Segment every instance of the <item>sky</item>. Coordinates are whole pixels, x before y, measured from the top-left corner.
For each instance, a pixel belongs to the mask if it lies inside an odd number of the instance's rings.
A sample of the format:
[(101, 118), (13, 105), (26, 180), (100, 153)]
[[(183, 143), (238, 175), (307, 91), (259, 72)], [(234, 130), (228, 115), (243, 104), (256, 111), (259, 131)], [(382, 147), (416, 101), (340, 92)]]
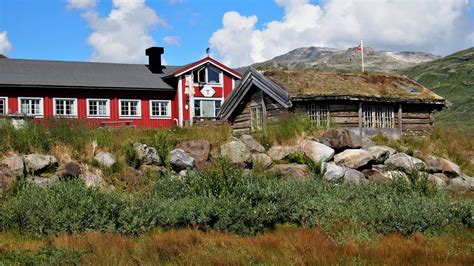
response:
[(210, 47), (211, 56), (233, 67), (264, 61), (297, 48), (309, 46), (332, 47), (345, 49), (357, 46), (362, 38), (365, 46), (392, 51), (420, 51), (443, 55), (474, 46), (474, 0), (255, 0), (0, 0), (0, 53), (12, 58), (131, 63), (146, 63), (145, 49), (152, 46), (161, 46), (165, 48), (164, 61), (171, 65), (182, 65), (201, 59), (205, 54), (205, 48)]

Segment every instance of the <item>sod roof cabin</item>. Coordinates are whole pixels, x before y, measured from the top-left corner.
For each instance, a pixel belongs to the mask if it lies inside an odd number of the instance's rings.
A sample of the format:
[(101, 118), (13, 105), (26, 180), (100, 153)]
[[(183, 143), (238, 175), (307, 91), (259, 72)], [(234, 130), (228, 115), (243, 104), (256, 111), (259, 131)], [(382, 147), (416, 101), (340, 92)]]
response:
[(277, 121), (293, 113), (304, 114), (314, 125), (324, 127), (334, 125), (345, 127), (361, 135), (372, 135), (380, 133), (391, 136), (398, 136), (404, 133), (423, 135), (429, 134), (432, 129), (434, 112), (443, 108), (446, 104), (446, 100), (425, 87), (406, 77), (383, 74), (363, 74), (326, 72), (316, 69), (276, 70), (269, 70), (262, 72), (249, 68), (245, 73), (240, 84), (229, 96), (220, 109), (219, 115), (221, 119), (229, 122), (234, 131), (254, 131), (264, 129), (267, 123)]

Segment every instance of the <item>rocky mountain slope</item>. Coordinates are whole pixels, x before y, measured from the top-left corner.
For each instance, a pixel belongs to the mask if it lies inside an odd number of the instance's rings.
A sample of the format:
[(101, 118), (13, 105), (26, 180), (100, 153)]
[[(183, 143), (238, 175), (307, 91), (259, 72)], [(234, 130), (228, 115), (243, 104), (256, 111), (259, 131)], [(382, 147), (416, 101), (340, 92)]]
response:
[(420, 64), (411, 68), (401, 71), (401, 73), (410, 77), (444, 97), (453, 104), (449, 109), (438, 114), (436, 121), (441, 124), (448, 127), (463, 131), (470, 135), (474, 135), (474, 47), (457, 52), (442, 58), (437, 59), (433, 61)]
[[(302, 47), (264, 62), (254, 64), (253, 66), (257, 68), (271, 68), (278, 67), (299, 68), (308, 67), (329, 68), (348, 69), (359, 70), (361, 67), (361, 54), (357, 52), (353, 58), (352, 55), (355, 48), (350, 48), (346, 50), (333, 48), (317, 47)], [(417, 52), (397, 52), (379, 51), (366, 46), (364, 57), (366, 70), (373, 71), (390, 71), (412, 67), (417, 64), (430, 61), (440, 57), (432, 54)]]

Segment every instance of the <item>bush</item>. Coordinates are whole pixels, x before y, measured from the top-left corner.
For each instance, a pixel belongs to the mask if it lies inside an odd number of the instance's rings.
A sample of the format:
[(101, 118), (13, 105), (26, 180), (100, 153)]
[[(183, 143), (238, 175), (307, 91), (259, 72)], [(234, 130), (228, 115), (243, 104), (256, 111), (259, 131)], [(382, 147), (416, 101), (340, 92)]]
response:
[(141, 162), (137, 153), (133, 146), (133, 143), (130, 142), (126, 144), (125, 149), (125, 159), (128, 165), (136, 169), (140, 166)]

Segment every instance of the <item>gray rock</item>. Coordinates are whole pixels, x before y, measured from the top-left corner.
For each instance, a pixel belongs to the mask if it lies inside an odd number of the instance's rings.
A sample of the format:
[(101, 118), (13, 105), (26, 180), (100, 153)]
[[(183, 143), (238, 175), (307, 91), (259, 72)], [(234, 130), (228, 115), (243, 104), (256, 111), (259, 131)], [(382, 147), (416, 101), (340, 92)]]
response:
[(14, 175), (18, 177), (22, 177), (24, 174), (24, 170), (25, 170), (24, 166), (24, 162), (22, 157), (18, 156), (8, 156), (10, 157), (6, 157), (1, 160), (0, 161), (0, 165), (4, 165), (10, 169), (12, 171)]
[(271, 166), (272, 162), (272, 161), (271, 157), (263, 153), (259, 154), (252, 154), (252, 163), (254, 167), (258, 165), (266, 169)]
[(142, 165), (139, 170), (143, 173), (161, 174), (165, 174), (169, 172), (169, 170), (165, 168), (167, 167), (162, 166), (152, 165)]
[(374, 156), (369, 152), (365, 150), (361, 149), (348, 149), (334, 156), (334, 158), (335, 164), (342, 165), (349, 168), (356, 169), (365, 166), (374, 159)]
[(265, 148), (257, 141), (250, 135), (243, 135), (240, 137), (240, 141), (242, 141), (248, 148), (251, 152), (259, 153), (263, 153), (265, 152)]
[(404, 153), (398, 153), (388, 158), (384, 163), (386, 165), (392, 170), (399, 170), (409, 174), (413, 172), (413, 171), (417, 171), (422, 170), (425, 166), (424, 162), (419, 159), (410, 156)]
[(80, 176), (82, 180), (83, 179), (84, 182), (87, 187), (91, 187), (102, 188), (106, 186), (106, 183), (102, 177), (98, 174), (94, 173), (90, 171), (86, 171)]
[(29, 173), (35, 174), (44, 172), (53, 168), (57, 166), (58, 161), (57, 160), (54, 156), (49, 155), (35, 154), (25, 155), (24, 159), (26, 171)]
[(428, 177), (428, 181), (432, 183), (434, 185), (439, 189), (445, 189), (447, 186), (448, 182), (448, 178), (442, 174), (429, 174)]
[(470, 177), (466, 178), (464, 177), (458, 177), (450, 179), (449, 178), (449, 182), (447, 188), (449, 190), (457, 192), (466, 192), (470, 190), (471, 190), (471, 185), (472, 181)]
[(240, 141), (233, 140), (226, 143), (221, 146), (220, 151), (221, 156), (228, 158), (233, 164), (240, 166), (245, 166), (251, 163), (252, 158), (251, 157), (251, 153), (250, 151), (244, 143)]
[(368, 181), (378, 183), (384, 183), (391, 182), (392, 180), (392, 178), (385, 174), (383, 171), (376, 169), (372, 168), (374, 169), (364, 169), (362, 172)]
[(94, 160), (102, 166), (108, 167), (109, 168), (115, 165), (116, 163), (116, 157), (112, 154), (108, 152), (99, 152), (94, 158)]
[(179, 172), (179, 171), (193, 168), (195, 164), (195, 162), (194, 158), (187, 154), (184, 150), (180, 149), (175, 149), (170, 152), (170, 163), (174, 170)]
[(354, 184), (360, 184), (367, 183), (368, 181), (365, 177), (363, 173), (359, 171), (352, 169), (347, 169), (345, 172), (344, 176), (343, 178), (344, 182)]
[(209, 141), (201, 139), (197, 140), (193, 140), (180, 143), (176, 146), (176, 149), (181, 149), (183, 150), (197, 161), (207, 161), (209, 158), (211, 147), (211, 145)]
[(162, 161), (156, 149), (145, 144), (139, 143), (134, 143), (133, 146), (134, 149), (137, 154), (141, 164), (150, 165), (155, 165), (159, 166), (162, 165)]
[(377, 163), (384, 163), (385, 160), (396, 153), (395, 149), (393, 149), (387, 146), (373, 146), (367, 149), (374, 157), (376, 162)]
[(401, 171), (395, 170), (390, 170), (383, 173), (388, 177), (393, 180), (398, 179), (402, 179), (406, 181), (408, 183), (410, 183), (410, 181), (406, 173)]
[(426, 160), (430, 172), (438, 173), (441, 172), (447, 175), (448, 177), (453, 178), (457, 177), (462, 176), (462, 173), (460, 167), (456, 164), (451, 161), (446, 159), (433, 156), (428, 156)]
[(307, 165), (297, 164), (280, 164), (278, 165), (274, 165), (271, 169), (272, 172), (280, 176), (285, 179), (300, 179), (304, 180), (309, 178), (310, 172), (309, 168)]
[(28, 181), (34, 184), (39, 187), (43, 188), (47, 188), (53, 186), (57, 183), (58, 179), (59, 178), (54, 177), (48, 178), (35, 176), (31, 176), (27, 178)]
[(335, 163), (328, 163), (326, 164), (325, 165), (325, 172), (322, 178), (322, 179), (327, 180), (337, 180), (341, 179), (344, 175), (346, 170), (345, 168), (334, 164)]
[(72, 178), (79, 177), (81, 174), (81, 165), (76, 162), (68, 162), (68, 163), (60, 165), (56, 171), (54, 175), (59, 178)]
[(359, 136), (353, 133), (346, 129), (328, 129), (324, 134), (320, 140), (322, 143), (332, 148), (337, 151), (340, 151), (349, 148), (359, 148), (363, 146), (362, 140)]
[(367, 149), (371, 147), (376, 145), (375, 142), (374, 143), (371, 139), (367, 138), (362, 138), (362, 147), (363, 149)]
[(10, 188), (12, 185), (16, 180), (16, 176), (14, 172), (11, 169), (4, 165), (0, 165), (0, 191), (4, 191)]
[(318, 142), (310, 140), (302, 140), (300, 144), (300, 150), (307, 156), (315, 162), (326, 162), (332, 159), (334, 155), (335, 151), (332, 148)]
[(296, 146), (274, 146), (269, 149), (268, 154), (272, 159), (273, 160), (281, 160), (288, 156), (290, 154), (298, 151), (298, 147)]

